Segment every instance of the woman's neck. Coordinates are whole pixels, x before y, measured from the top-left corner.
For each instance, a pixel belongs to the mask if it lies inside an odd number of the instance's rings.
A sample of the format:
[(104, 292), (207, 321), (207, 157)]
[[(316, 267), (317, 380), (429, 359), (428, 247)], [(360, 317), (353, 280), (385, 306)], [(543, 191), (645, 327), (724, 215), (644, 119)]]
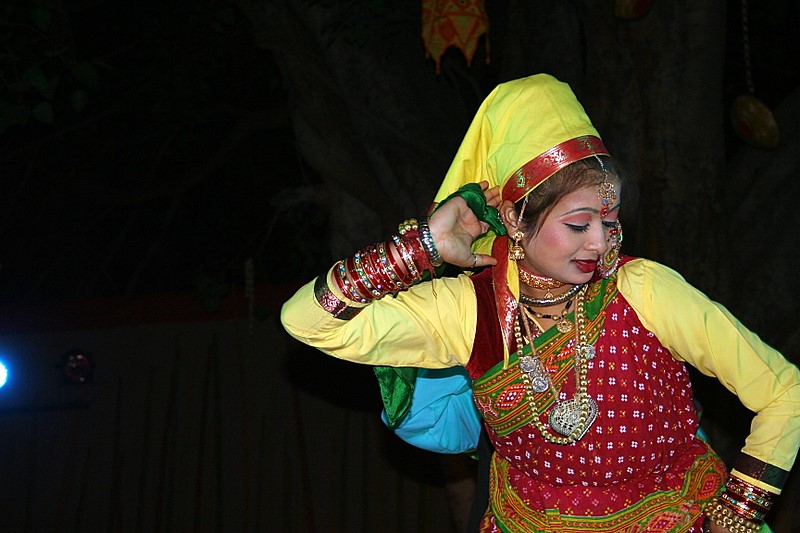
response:
[(563, 304), (574, 297), (580, 289), (581, 285), (564, 284), (557, 289), (543, 289), (531, 287), (522, 283), (520, 285), (520, 303), (534, 307), (549, 307)]

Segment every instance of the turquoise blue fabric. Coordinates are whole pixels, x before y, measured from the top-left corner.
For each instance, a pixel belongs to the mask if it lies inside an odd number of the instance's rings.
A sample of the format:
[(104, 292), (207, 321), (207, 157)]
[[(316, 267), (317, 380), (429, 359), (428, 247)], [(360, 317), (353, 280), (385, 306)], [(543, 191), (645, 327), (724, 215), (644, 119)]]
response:
[(470, 453), (477, 447), (481, 429), (481, 418), (474, 404), (471, 388), (471, 380), (463, 367), (433, 370), (418, 368), (410, 405), (407, 411), (397, 424), (391, 425), (385, 409), (381, 412), (381, 418), (385, 425), (403, 440), (419, 448), (437, 453), (448, 454)]

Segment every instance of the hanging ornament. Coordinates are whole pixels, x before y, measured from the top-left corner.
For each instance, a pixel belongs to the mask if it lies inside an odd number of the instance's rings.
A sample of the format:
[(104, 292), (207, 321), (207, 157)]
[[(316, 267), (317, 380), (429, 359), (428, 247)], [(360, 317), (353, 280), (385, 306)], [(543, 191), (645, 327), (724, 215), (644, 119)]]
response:
[(649, 12), (652, 5), (652, 0), (615, 0), (614, 5), (614, 16), (623, 20), (634, 20), (642, 18)]
[[(471, 63), (481, 37), (488, 33), (489, 23), (484, 0), (422, 0), (422, 35), (426, 56), (434, 59), (436, 66), (436, 72), (440, 73), (441, 58), (446, 50), (450, 47), (455, 47), (461, 50), (467, 60), (467, 64)], [(488, 64), (488, 39), (486, 43)]]
[(753, 146), (760, 148), (773, 149), (778, 145), (780, 138), (780, 133), (778, 125), (770, 109), (760, 100), (755, 96), (750, 59), (749, 28), (747, 0), (741, 0), (741, 12), (743, 47), (743, 57), (747, 89), (748, 93), (739, 95), (735, 100), (731, 112), (732, 124), (735, 132), (740, 139)]

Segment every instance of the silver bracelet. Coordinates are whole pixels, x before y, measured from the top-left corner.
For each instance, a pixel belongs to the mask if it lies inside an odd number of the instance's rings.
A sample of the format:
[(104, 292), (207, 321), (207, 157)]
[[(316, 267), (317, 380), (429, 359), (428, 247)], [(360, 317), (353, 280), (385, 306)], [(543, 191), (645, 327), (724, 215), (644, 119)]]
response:
[(422, 217), (419, 222), (420, 240), (424, 251), (425, 251), (432, 266), (437, 267), (443, 263), (443, 260), (436, 246), (430, 230), (427, 217)]

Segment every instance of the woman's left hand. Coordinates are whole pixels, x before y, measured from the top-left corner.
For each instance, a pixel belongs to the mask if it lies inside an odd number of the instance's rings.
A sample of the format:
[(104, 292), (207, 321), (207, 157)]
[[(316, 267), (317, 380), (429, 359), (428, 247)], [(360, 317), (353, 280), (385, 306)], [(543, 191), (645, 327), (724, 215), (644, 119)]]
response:
[[(471, 247), (473, 240), (489, 230), (489, 224), (478, 219), (469, 207), (464, 199), (460, 197), (455, 197), (440, 205), (429, 218), (429, 226), (436, 247), (445, 262), (467, 268), (490, 266), (497, 263), (496, 259), (490, 255), (482, 254), (472, 254)], [(500, 194), (499, 187), (488, 188), (488, 182), (484, 181), (480, 183), (486, 199), (487, 205), (496, 208), (500, 205)]]

